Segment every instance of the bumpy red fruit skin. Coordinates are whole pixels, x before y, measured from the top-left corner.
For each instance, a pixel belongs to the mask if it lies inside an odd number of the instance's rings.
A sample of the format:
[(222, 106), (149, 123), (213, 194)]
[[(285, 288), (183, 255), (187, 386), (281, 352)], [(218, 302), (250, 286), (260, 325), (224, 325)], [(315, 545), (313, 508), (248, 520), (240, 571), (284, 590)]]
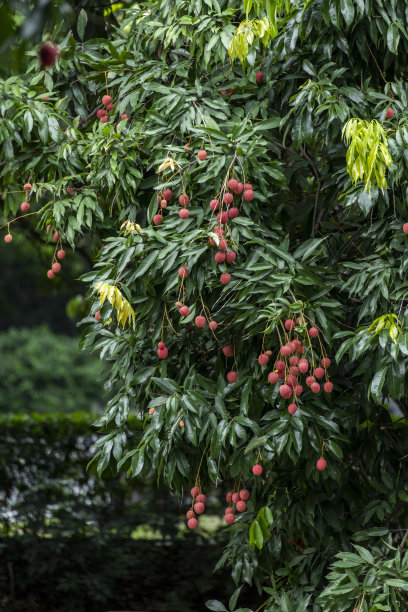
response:
[(231, 193), (225, 193), (223, 196), (223, 202), (228, 205), (230, 205), (233, 201), (233, 194)]
[(191, 492), (190, 492), (193, 499), (197, 497), (199, 494), (199, 488), (196, 486), (194, 486), (191, 490)]
[(158, 343), (158, 349), (164, 349), (165, 347), (164, 341), (163, 343), (162, 341)]
[(226, 258), (226, 254), (222, 252), (217, 252), (214, 257), (216, 263), (222, 263), (224, 262)]
[(49, 279), (53, 279), (55, 277), (55, 273), (51, 270), (48, 270), (47, 272), (47, 276)]
[(225, 210), (224, 212), (220, 213), (217, 214), (217, 220), (219, 221), (223, 224), (227, 224), (228, 220), (228, 214)]
[(288, 408), (288, 412), (292, 415), (296, 413), (297, 412), (297, 408), (296, 404), (289, 404)]
[(181, 316), (185, 317), (189, 315), (190, 311), (189, 307), (185, 305), (183, 305), (183, 306), (179, 308), (179, 312)]
[(40, 48), (39, 53), (39, 57), (41, 64), (42, 68), (50, 67), (54, 65), (59, 55), (58, 48), (53, 42), (45, 42)]
[(327, 464), (326, 460), (322, 457), (323, 458), (318, 459), (316, 463), (316, 467), (318, 469), (316, 470), (323, 471), (326, 469)]
[(286, 381), (289, 386), (293, 389), (295, 386), (297, 382), (296, 378), (294, 375), (290, 374), (287, 377)]
[(314, 338), (318, 336), (318, 329), (314, 327), (312, 327), (309, 329), (309, 333), (310, 337)]
[(189, 210), (185, 208), (183, 208), (179, 210), (179, 217), (184, 220), (188, 218), (190, 214)]
[(219, 240), (219, 244), (218, 246), (221, 251), (226, 251), (228, 245), (227, 241), (223, 240)]
[(193, 530), (197, 528), (198, 524), (198, 523), (197, 519), (193, 518), (192, 518), (188, 520), (187, 524), (189, 528)]
[(215, 211), (218, 210), (220, 204), (218, 200), (219, 199), (214, 199), (210, 201), (210, 206), (211, 210)]
[(276, 372), (270, 372), (268, 375), (268, 382), (272, 384), (274, 384), (278, 381), (279, 377), (279, 374)]
[(248, 500), (250, 496), (250, 492), (246, 489), (242, 489), (239, 493), (240, 499), (244, 501), (246, 501)]
[(159, 214), (155, 214), (153, 218), (153, 224), (156, 225), (156, 226), (161, 224), (163, 220), (163, 216)]
[(296, 356), (292, 356), (291, 358), (290, 356), (289, 362), (291, 366), (298, 366), (299, 362), (299, 358)]
[(200, 315), (195, 318), (195, 325), (200, 328), (202, 328), (205, 326), (206, 322), (206, 320), (204, 316), (203, 316)]
[(308, 376), (306, 379), (306, 383), (309, 388), (314, 381), (315, 383), (315, 377), (313, 376)]
[(263, 76), (261, 71), (257, 71), (255, 76), (257, 83), (263, 83)]
[(189, 273), (187, 269), (188, 268), (182, 267), (178, 270), (178, 276), (181, 278), (187, 278), (187, 277)]
[[(230, 491), (226, 494), (226, 501), (229, 503), (231, 503), (232, 499), (232, 495), (233, 493), (234, 492)], [(228, 508), (226, 511), (227, 512)]]
[(234, 251), (230, 250), (231, 251), (227, 251), (226, 256), (226, 262), (229, 263), (229, 264), (234, 262), (236, 258), (236, 254)]
[(235, 515), (231, 513), (227, 514), (225, 514), (224, 519), (228, 525), (233, 524), (235, 521)]
[(405, 223), (403, 226), (403, 232), (406, 234), (408, 234), (408, 223)]
[(97, 322), (100, 322), (100, 310), (96, 311), (96, 312), (94, 316)]
[(333, 389), (333, 385), (330, 381), (326, 381), (324, 385), (324, 391), (328, 393), (331, 393)]
[(23, 202), (20, 207), (23, 212), (25, 212), (29, 211), (31, 207), (29, 203), (27, 202)]
[(56, 262), (52, 264), (52, 271), (56, 274), (58, 274), (60, 272), (61, 268), (61, 264), (57, 262)]
[(388, 119), (392, 119), (394, 115), (394, 112), (392, 108), (389, 108), (386, 113), (386, 118)]
[(111, 103), (107, 105), (107, 110), (109, 113), (112, 109), (113, 111), (114, 105)]
[(121, 120), (123, 120), (128, 119), (128, 115), (125, 113), (124, 112), (121, 116)]
[(233, 347), (229, 345), (227, 345), (222, 348), (222, 350), (223, 354), (227, 357), (232, 357), (233, 355)]
[(258, 464), (257, 464), (253, 466), (252, 470), (255, 476), (260, 476), (262, 474), (263, 470), (262, 466)]
[(186, 512), (186, 518), (189, 519), (194, 518), (195, 516), (195, 515), (194, 511), (190, 510)]
[(189, 202), (189, 196), (184, 194), (181, 194), (178, 199), (181, 206), (187, 206)]
[(251, 190), (245, 190), (243, 195), (244, 199), (244, 200), (249, 202), (253, 200), (254, 194), (255, 193)]
[(204, 512), (205, 508), (205, 507), (204, 503), (200, 502), (198, 502), (194, 504), (194, 512), (195, 510), (196, 514), (200, 514)]
[(111, 102), (112, 100), (111, 96), (107, 95), (104, 95), (102, 98), (102, 103), (104, 106), (108, 106)]
[(216, 321), (211, 321), (209, 324), (209, 328), (213, 331), (215, 331), (217, 329), (218, 325)]
[(23, 189), (26, 191), (30, 191), (32, 189), (32, 185), (29, 183), (25, 183)]
[(173, 194), (172, 190), (168, 189), (167, 189), (163, 191), (163, 197), (165, 200), (170, 201), (172, 200)]
[(292, 348), (287, 345), (280, 347), (280, 351), (281, 355), (285, 356), (285, 357), (289, 356), (292, 352)]
[(235, 371), (231, 371), (227, 373), (227, 379), (229, 383), (234, 383), (237, 379), (237, 372)]
[(301, 373), (305, 373), (308, 371), (309, 367), (308, 361), (305, 359), (300, 359), (299, 362), (298, 366)]
[(295, 394), (297, 397), (301, 395), (303, 391), (303, 389), (302, 385), (297, 385), (295, 390)]
[(236, 194), (239, 195), (243, 192), (244, 188), (244, 186), (243, 184), (239, 182), (237, 187), (235, 191)]
[(240, 499), (239, 493), (235, 492), (232, 495), (232, 501), (235, 505)]
[(220, 281), (222, 285), (228, 285), (231, 280), (231, 275), (228, 273), (224, 273), (220, 275)]
[(238, 208), (235, 207), (231, 207), (228, 212), (228, 215), (230, 219), (233, 219), (239, 216), (239, 212)]
[(246, 505), (245, 501), (241, 500), (236, 503), (236, 507), (239, 512), (244, 512), (246, 509)]
[(200, 161), (204, 161), (207, 157), (207, 152), (204, 150), (200, 150), (197, 154), (197, 156)]
[(166, 347), (162, 349), (158, 349), (157, 353), (160, 359), (166, 359), (168, 355), (168, 350)]
[(261, 353), (258, 358), (258, 362), (261, 366), (266, 365), (269, 361), (269, 356), (264, 353)]
[(279, 389), (280, 395), (284, 398), (288, 399), (290, 398), (292, 394), (292, 390), (290, 386), (285, 384), (282, 384)]
[(310, 386), (311, 389), (313, 393), (317, 393), (316, 394), (320, 392), (320, 384), (316, 382), (313, 382)]
[(235, 512), (235, 509), (232, 507), (227, 507), (225, 510), (225, 515), (229, 514), (233, 514), (234, 516)]
[(280, 370), (285, 370), (286, 365), (284, 361), (280, 360), (277, 360), (275, 364), (275, 369)]
[(160, 201), (160, 207), (166, 209), (168, 204), (167, 205), (167, 200), (164, 199)]
[(331, 360), (330, 359), (326, 357), (321, 359), (321, 364), (322, 368), (328, 369), (329, 368), (331, 364)]
[(323, 368), (319, 367), (318, 367), (316, 368), (315, 369), (314, 374), (317, 379), (321, 379), (324, 376), (325, 372)]
[(296, 353), (301, 354), (304, 352), (304, 347), (301, 345), (299, 345), (296, 349)]
[(97, 118), (100, 119), (104, 116), (106, 115), (106, 110), (104, 109), (98, 109), (96, 113)]
[(214, 229), (214, 233), (219, 237), (225, 236), (225, 232), (224, 228), (223, 228), (218, 225), (217, 225), (212, 229)]
[(101, 121), (104, 123), (106, 123), (108, 119), (108, 118), (106, 115), (101, 117)]
[(250, 184), (245, 183), (244, 186), (244, 191), (247, 190), (253, 190), (253, 186)]
[(197, 502), (199, 502), (205, 504), (206, 502), (206, 495), (202, 494), (198, 494), (200, 495), (197, 495)]
[(288, 331), (294, 328), (295, 326), (295, 322), (293, 320), (289, 319), (287, 319), (284, 324), (286, 329)]
[(233, 191), (235, 191), (237, 189), (238, 185), (238, 181), (235, 179), (230, 179), (228, 182), (228, 187)]

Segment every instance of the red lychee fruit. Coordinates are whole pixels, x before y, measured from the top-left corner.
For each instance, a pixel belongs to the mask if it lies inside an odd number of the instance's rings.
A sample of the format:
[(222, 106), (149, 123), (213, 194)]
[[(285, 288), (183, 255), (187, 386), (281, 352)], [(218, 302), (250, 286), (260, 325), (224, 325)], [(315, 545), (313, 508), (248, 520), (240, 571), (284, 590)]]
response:
[(189, 273), (188, 269), (184, 267), (181, 267), (178, 271), (178, 276), (182, 279), (187, 277)]
[(52, 264), (52, 271), (56, 274), (58, 274), (60, 272), (61, 268), (61, 264), (57, 262), (56, 262)]
[(185, 317), (189, 315), (190, 311), (189, 307), (185, 305), (184, 305), (179, 308), (179, 312), (181, 316)]
[(316, 382), (312, 382), (314, 383), (311, 383), (310, 387), (312, 391), (312, 392), (316, 394), (320, 392), (320, 384)]
[(235, 515), (231, 513), (227, 513), (229, 514), (225, 514), (224, 519), (229, 526), (235, 522)]
[(252, 470), (254, 475), (256, 476), (260, 476), (262, 474), (263, 470), (262, 466), (258, 464), (257, 464), (253, 466)]
[(288, 405), (288, 412), (292, 415), (296, 413), (297, 412), (297, 408), (296, 404), (292, 404), (294, 403)]
[(222, 285), (228, 285), (231, 280), (231, 275), (228, 273), (224, 273), (220, 275), (220, 281)]
[(286, 366), (285, 362), (281, 360), (277, 360), (275, 364), (275, 368), (279, 370), (282, 369), (284, 370)]
[(304, 347), (300, 344), (296, 349), (296, 353), (301, 354), (304, 352)]
[(255, 76), (257, 83), (263, 83), (263, 76), (261, 71), (257, 71)]
[(324, 369), (320, 367), (316, 367), (318, 368), (315, 368), (314, 374), (317, 379), (322, 379), (325, 373)]
[(228, 213), (225, 211), (221, 213), (217, 213), (217, 220), (221, 222), (222, 224), (226, 224), (228, 221)]
[(187, 206), (189, 202), (189, 196), (184, 194), (181, 194), (178, 199), (181, 206)]
[(194, 518), (195, 516), (195, 514), (193, 510), (190, 510), (186, 512), (186, 518), (189, 519)]
[(209, 324), (209, 328), (213, 331), (215, 331), (217, 329), (218, 325), (216, 321), (211, 321)]
[(232, 507), (230, 506), (225, 509), (225, 514), (235, 514), (235, 509)]
[(107, 105), (107, 112), (110, 112), (112, 109), (113, 111), (114, 105), (111, 103)]
[(227, 379), (229, 383), (234, 383), (237, 379), (237, 372), (235, 371), (231, 371), (227, 373)]
[(272, 384), (274, 384), (278, 381), (279, 377), (279, 374), (276, 372), (270, 372), (268, 375), (268, 382)]
[(162, 341), (158, 343), (158, 349), (164, 349), (165, 347), (164, 341), (163, 343)]
[(229, 345), (227, 345), (222, 348), (222, 350), (223, 354), (227, 357), (232, 357), (233, 355), (233, 347)]
[(97, 118), (100, 119), (104, 116), (106, 115), (106, 110), (104, 109), (98, 109), (96, 113)]
[(261, 366), (266, 365), (269, 361), (269, 356), (264, 353), (261, 353), (258, 358), (258, 362)]
[(286, 381), (289, 386), (293, 389), (297, 383), (297, 380), (295, 376), (291, 374), (290, 373), (287, 377)]
[(290, 355), (293, 351), (292, 352), (292, 347), (290, 347), (287, 345), (280, 347), (280, 351), (281, 355), (285, 356), (286, 357)]
[(288, 399), (290, 398), (292, 394), (292, 390), (290, 386), (286, 384), (284, 384), (280, 386), (279, 390), (280, 394), (283, 398)]
[(406, 234), (408, 234), (408, 223), (405, 223), (403, 226), (403, 232)]
[(218, 263), (222, 263), (224, 262), (226, 258), (226, 254), (220, 251), (215, 254), (214, 258), (217, 264)]
[(9, 233), (4, 236), (4, 241), (7, 243), (11, 243), (13, 239), (12, 235)]
[(105, 115), (101, 117), (101, 121), (104, 123), (105, 123), (109, 120), (108, 119), (107, 115)]
[(192, 152), (189, 148), (190, 143), (188, 141), (184, 146), (185, 151), (188, 153), (192, 153)]
[(238, 182), (237, 180), (232, 178), (228, 181), (228, 185), (229, 189), (230, 189), (235, 192), (238, 186)]
[(236, 254), (234, 251), (230, 250), (226, 252), (226, 262), (229, 263), (229, 264), (234, 262), (236, 258)]
[(239, 495), (241, 500), (246, 501), (248, 500), (250, 496), (250, 492), (246, 489), (242, 489), (241, 491), (240, 489)]
[(325, 392), (330, 393), (332, 392), (333, 388), (333, 384), (329, 381), (328, 381), (324, 383), (324, 387), (323, 387)]
[(219, 243), (218, 248), (222, 251), (226, 251), (228, 245), (227, 241), (223, 240), (219, 240)]
[(232, 495), (232, 501), (235, 505), (240, 499), (239, 493), (235, 492)]
[(49, 41), (42, 44), (39, 50), (39, 57), (42, 68), (52, 67), (56, 62), (59, 55), (59, 51), (57, 45), (50, 41)]
[(243, 192), (244, 188), (244, 186), (243, 184), (239, 182), (237, 187), (235, 191), (236, 194), (239, 195)]
[(297, 317), (296, 320), (296, 325), (299, 326), (304, 325), (306, 322), (304, 318), (305, 317)]
[(305, 373), (307, 372), (309, 368), (309, 364), (307, 360), (303, 358), (299, 360), (299, 365), (298, 363), (299, 370), (301, 373)]
[(153, 218), (153, 224), (156, 225), (156, 226), (161, 224), (163, 220), (163, 216), (160, 214), (155, 214)]
[(326, 460), (322, 457), (321, 458), (317, 460), (316, 465), (317, 470), (322, 471), (324, 471), (326, 468), (327, 464)]
[(203, 316), (200, 315), (195, 317), (195, 325), (200, 328), (202, 328), (205, 326), (206, 322), (206, 320), (204, 316)]
[(32, 185), (30, 183), (26, 183), (23, 188), (26, 192), (30, 191), (32, 189)]
[(392, 119), (394, 115), (394, 112), (392, 108), (389, 108), (386, 113), (386, 118), (388, 119)]
[(179, 210), (179, 217), (184, 220), (188, 218), (189, 218), (190, 214), (189, 210), (187, 208), (183, 208)]
[(253, 191), (248, 189), (249, 190), (245, 190), (243, 195), (244, 199), (244, 200), (249, 202), (253, 200), (254, 194), (254, 192)]
[(192, 518), (188, 520), (187, 524), (190, 529), (195, 530), (197, 528), (198, 524), (198, 523), (197, 519), (193, 518)]
[(295, 322), (293, 320), (289, 319), (287, 320), (286, 320), (284, 325), (285, 327), (288, 331), (294, 328), (295, 326)]
[(239, 211), (237, 207), (231, 207), (228, 211), (228, 215), (230, 219), (233, 219), (239, 216)]
[[(227, 492), (226, 496), (226, 500), (229, 504), (230, 502), (231, 504), (232, 498), (233, 491), (229, 491), (230, 492)], [(226, 511), (226, 513), (228, 509), (227, 507)]]
[(306, 379), (306, 385), (310, 387), (312, 383), (314, 383), (316, 379), (315, 378), (314, 376), (308, 376)]
[(197, 154), (197, 156), (200, 161), (204, 161), (207, 157), (207, 152), (204, 150), (200, 150)]
[(202, 494), (198, 494), (196, 500), (197, 498), (197, 502), (204, 503), (205, 505), (206, 501), (206, 495)]
[(230, 205), (233, 201), (233, 194), (228, 192), (223, 195), (223, 202), (228, 205)]
[(100, 310), (96, 311), (96, 312), (94, 316), (97, 322), (100, 322)]
[(210, 206), (211, 210), (215, 211), (218, 210), (220, 204), (218, 199), (214, 199), (210, 201)]
[(214, 233), (215, 233), (220, 237), (225, 235), (225, 230), (221, 227), (219, 225), (215, 225), (217, 226), (214, 226)]
[(31, 207), (29, 203), (27, 202), (23, 202), (20, 207), (23, 212), (25, 212), (29, 211)]
[(190, 492), (193, 499), (196, 498), (199, 494), (199, 488), (196, 486), (194, 486), (191, 490)]
[(289, 370), (290, 374), (296, 377), (298, 375), (299, 371), (298, 367), (296, 366), (291, 366)]
[(157, 353), (160, 359), (166, 359), (168, 355), (168, 349), (165, 347), (161, 349), (158, 349)]
[(239, 512), (244, 512), (246, 509), (246, 505), (245, 501), (241, 500), (236, 503), (236, 507)]
[(125, 113), (124, 112), (121, 116), (121, 120), (123, 120), (128, 119), (128, 115)]
[(297, 397), (301, 395), (303, 391), (303, 389), (302, 385), (297, 385), (295, 390), (295, 394)]
[(172, 190), (169, 189), (165, 189), (163, 192), (163, 198), (168, 202), (172, 200), (173, 194)]
[(314, 338), (318, 336), (318, 329), (316, 327), (312, 327), (309, 329), (309, 333), (310, 337)]
[(75, 189), (71, 187), (67, 187), (66, 192), (67, 190), (67, 192), (70, 196), (74, 195), (75, 191)]
[(205, 508), (205, 507), (204, 503), (200, 502), (198, 502), (194, 504), (194, 512), (195, 510), (196, 514), (200, 514), (204, 512)]
[(51, 269), (47, 271), (47, 276), (49, 279), (53, 279), (55, 277), (55, 273)]
[(102, 103), (104, 106), (108, 106), (112, 101), (112, 99), (110, 95), (104, 95), (102, 98)]
[(151, 417), (155, 412), (155, 408), (153, 407), (151, 407), (148, 412)]
[(293, 366), (298, 366), (299, 362), (299, 358), (296, 356), (291, 356), (289, 360), (290, 365)]
[(326, 369), (328, 369), (329, 368), (331, 364), (331, 360), (330, 359), (326, 357), (321, 359), (321, 366)]
[(220, 90), (220, 93), (223, 95), (227, 95), (228, 92), (225, 90)]
[(160, 207), (166, 209), (168, 204), (167, 205), (167, 200), (164, 199), (160, 201)]
[(245, 183), (244, 186), (244, 191), (247, 190), (253, 190), (253, 186), (250, 184)]

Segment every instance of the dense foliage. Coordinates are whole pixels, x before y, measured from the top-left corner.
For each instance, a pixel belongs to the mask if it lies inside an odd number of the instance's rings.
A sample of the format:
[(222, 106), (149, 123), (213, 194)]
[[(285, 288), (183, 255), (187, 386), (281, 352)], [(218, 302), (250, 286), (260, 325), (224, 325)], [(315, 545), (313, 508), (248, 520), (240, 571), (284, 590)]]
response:
[[(90, 316), (84, 320), (83, 348), (99, 352), (111, 365), (106, 387), (112, 397), (97, 424), (103, 432), (95, 458), (100, 475), (112, 463), (132, 475), (146, 477), (152, 470), (189, 505), (184, 493), (193, 485), (252, 489), (247, 509), (230, 529), (230, 540), (219, 565), (230, 564), (235, 583), (255, 582), (266, 594), (265, 610), (403, 610), (408, 596), (408, 557), (405, 548), (408, 515), (406, 365), (408, 342), (405, 291), (406, 239), (404, 234), (408, 135), (406, 127), (407, 84), (404, 78), (408, 47), (408, 14), (404, 1), (335, 0), (257, 3), (220, 0), (145, 2), (124, 11), (111, 39), (87, 40), (87, 12), (78, 15), (78, 42), (69, 34), (57, 36), (61, 54), (54, 68), (42, 70), (33, 49), (25, 77), (12, 76), (0, 84), (0, 129), (3, 163), (1, 174), (4, 210), (11, 221), (23, 199), (23, 184), (30, 181), (29, 201), (45, 237), (47, 223), (57, 230), (57, 247), (72, 245), (86, 234), (99, 251), (94, 269), (82, 277), (90, 287)], [(330, 356), (332, 365), (322, 373), (335, 385), (332, 393), (304, 386), (292, 415), (278, 385), (268, 380), (282, 346), (295, 336), (303, 346), (313, 374), (320, 360)], [(253, 185), (254, 198), (231, 194), (239, 215), (226, 215), (225, 239), (237, 258), (230, 265), (213, 261), (222, 235), (209, 201), (217, 198), (225, 214), (230, 179)], [(134, 413), (145, 421), (137, 440), (129, 436), (128, 417)], [(188, 215), (180, 214), (179, 196), (189, 195)], [(250, 467), (261, 461), (263, 476), (255, 478)], [(100, 102), (104, 94), (112, 97), (113, 110), (101, 116), (110, 101)], [(271, 350), (268, 366), (260, 364), (257, 357)], [(173, 197), (162, 207), (164, 189), (172, 189)], [(328, 463), (324, 471), (315, 468), (322, 454)], [(180, 303), (189, 307), (189, 316), (179, 316)], [(243, 62), (229, 63), (228, 49)], [(234, 383), (226, 379), (231, 370), (239, 375)], [(196, 158), (201, 148), (207, 152), (206, 160)], [(232, 346), (232, 358), (220, 349)], [(212, 602), (209, 609), (224, 609), (221, 604)], [(312, 342), (311, 326), (319, 329)]]

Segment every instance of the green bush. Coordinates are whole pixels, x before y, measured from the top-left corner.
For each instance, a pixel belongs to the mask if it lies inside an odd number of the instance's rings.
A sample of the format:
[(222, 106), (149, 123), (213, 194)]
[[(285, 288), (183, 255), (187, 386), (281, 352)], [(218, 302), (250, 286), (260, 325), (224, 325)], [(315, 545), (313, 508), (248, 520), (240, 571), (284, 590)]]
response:
[(46, 327), (28, 329), (12, 329), (0, 334), (0, 376), (2, 391), (0, 395), (0, 411), (16, 413), (49, 412), (71, 412), (75, 410), (91, 410), (96, 411), (104, 403), (102, 377), (102, 368), (98, 359), (79, 351), (77, 339), (54, 334)]

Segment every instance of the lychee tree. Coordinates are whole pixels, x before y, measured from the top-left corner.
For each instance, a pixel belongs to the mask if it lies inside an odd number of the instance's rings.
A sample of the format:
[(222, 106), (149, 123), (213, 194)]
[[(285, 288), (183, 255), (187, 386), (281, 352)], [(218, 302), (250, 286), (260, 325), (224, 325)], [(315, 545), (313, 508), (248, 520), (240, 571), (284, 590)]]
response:
[[(63, 258), (82, 240), (93, 243), (96, 266), (81, 279), (89, 285), (89, 317), (85, 319), (82, 345), (110, 362), (107, 409), (96, 424), (102, 434), (94, 461), (100, 474), (111, 465), (133, 477), (155, 472), (184, 504), (188, 528), (200, 529), (200, 515), (212, 503), (208, 493), (217, 487), (226, 499), (225, 526), (231, 536), (218, 566), (229, 565), (237, 585), (255, 583), (263, 595), (264, 610), (404, 610), (408, 600), (408, 565), (407, 390), (408, 322), (406, 292), (406, 181), (408, 177), (407, 85), (408, 17), (404, 1), (335, 0), (282, 2), (169, 1), (141, 4), (117, 13), (122, 27), (113, 28), (111, 39), (87, 39), (87, 11), (79, 13), (76, 39), (69, 33), (49, 33), (58, 47), (51, 63), (33, 49), (25, 77), (11, 76), (0, 83), (1, 180), (6, 239), (35, 222), (56, 246), (48, 277), (60, 273)], [(136, 415), (145, 423), (137, 447), (127, 443), (128, 415)], [(209, 610), (227, 610), (221, 602), (208, 602)]]

